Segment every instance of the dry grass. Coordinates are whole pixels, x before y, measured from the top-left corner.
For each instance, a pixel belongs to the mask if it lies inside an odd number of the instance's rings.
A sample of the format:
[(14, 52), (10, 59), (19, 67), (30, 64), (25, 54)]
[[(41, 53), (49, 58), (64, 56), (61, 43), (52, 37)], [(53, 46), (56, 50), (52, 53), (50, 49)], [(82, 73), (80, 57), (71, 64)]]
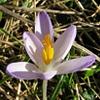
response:
[(68, 25), (73, 24), (77, 26), (78, 33), (77, 34), (76, 41), (73, 46), (70, 53), (70, 57), (80, 56), (93, 53), (96, 57), (96, 62), (89, 71), (70, 74), (62, 76), (57, 76), (51, 80), (49, 81), (48, 90), (48, 100), (96, 100), (100, 99), (100, 85), (99, 87), (100, 81), (100, 56), (100, 4), (100, 0), (10, 0), (6, 1), (4, 2), (0, 2), (1, 3), (0, 8), (0, 100), (41, 100), (42, 94), (41, 85), (42, 87), (42, 81), (40, 80), (24, 81), (20, 81), (16, 79), (9, 77), (6, 73), (6, 67), (9, 63), (19, 61), (30, 61), (30, 60), (24, 49), (22, 38), (22, 35), (25, 30), (32, 31), (34, 32), (34, 20), (38, 11), (47, 11), (53, 23), (55, 32), (55, 37), (56, 37), (63, 32), (66, 28)]

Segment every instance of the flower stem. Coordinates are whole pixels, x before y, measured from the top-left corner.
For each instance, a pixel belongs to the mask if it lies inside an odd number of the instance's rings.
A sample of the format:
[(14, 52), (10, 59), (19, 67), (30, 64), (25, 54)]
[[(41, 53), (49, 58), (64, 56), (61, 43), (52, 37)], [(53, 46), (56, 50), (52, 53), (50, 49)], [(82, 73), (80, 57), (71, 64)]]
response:
[(43, 100), (47, 100), (47, 80), (43, 80)]

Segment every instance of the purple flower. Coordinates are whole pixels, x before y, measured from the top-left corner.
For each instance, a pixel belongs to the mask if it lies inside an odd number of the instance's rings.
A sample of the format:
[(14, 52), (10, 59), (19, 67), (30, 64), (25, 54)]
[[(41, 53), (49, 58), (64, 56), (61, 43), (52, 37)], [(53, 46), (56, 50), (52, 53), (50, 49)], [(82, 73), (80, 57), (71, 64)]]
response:
[(23, 37), (25, 48), (28, 54), (31, 59), (35, 64), (33, 64), (26, 62), (20, 62), (12, 63), (7, 66), (7, 72), (12, 76), (19, 79), (24, 79), (28, 80), (33, 79), (41, 79), (48, 80), (52, 78), (56, 75), (72, 73), (78, 71), (82, 70), (84, 68), (91, 66), (95, 61), (95, 57), (91, 55), (75, 59), (67, 60), (64, 61), (64, 59), (70, 50), (76, 36), (76, 26), (72, 25), (65, 30), (65, 32), (60, 35), (58, 39), (54, 42), (54, 33), (52, 24), (50, 19), (47, 13), (45, 12), (39, 12), (36, 18), (35, 23), (35, 34), (30, 33), (28, 32), (24, 32)]

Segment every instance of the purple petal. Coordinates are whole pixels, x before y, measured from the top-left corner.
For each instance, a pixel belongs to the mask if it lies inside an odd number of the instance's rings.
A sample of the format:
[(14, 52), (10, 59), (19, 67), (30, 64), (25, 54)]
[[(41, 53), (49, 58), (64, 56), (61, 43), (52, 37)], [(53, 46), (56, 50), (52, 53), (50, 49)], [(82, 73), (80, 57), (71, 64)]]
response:
[(95, 61), (95, 57), (93, 56), (85, 56), (87, 57), (83, 57), (75, 59), (74, 59), (67, 61), (64, 62), (57, 66), (56, 69), (58, 71), (57, 74), (66, 74), (78, 71), (83, 70), (81, 69), (86, 68), (92, 65)]
[(42, 57), (41, 53), (42, 51), (43, 46), (40, 40), (33, 34), (28, 32), (24, 32), (23, 37), (24, 42), (25, 46), (25, 48), (28, 54), (32, 61), (36, 63), (38, 65), (39, 65), (43, 64)]
[(43, 73), (42, 75), (41, 73), (41, 78), (39, 79), (49, 80), (54, 77), (57, 73), (57, 71), (55, 70), (51, 70), (53, 71), (48, 71)]
[(24, 62), (18, 62), (16, 63), (12, 63), (7, 66), (7, 71), (6, 69), (7, 73), (8, 73), (12, 76), (19, 79), (29, 80), (36, 79), (43, 79), (48, 80), (55, 76), (55, 73), (56, 75), (57, 71), (49, 71), (44, 73), (39, 70), (39, 69), (35, 67), (36, 66), (30, 63)]
[(39, 12), (36, 18), (35, 23), (35, 32), (39, 39), (42, 40), (43, 38), (46, 34), (50, 34), (51, 38), (52, 39), (53, 39), (53, 35), (54, 33), (52, 24), (50, 19), (47, 13), (45, 12)]
[(71, 48), (76, 36), (76, 26), (72, 25), (71, 26), (67, 28), (65, 32), (61, 35), (60, 36), (57, 40), (54, 45), (55, 53), (54, 60), (59, 61), (63, 60)]

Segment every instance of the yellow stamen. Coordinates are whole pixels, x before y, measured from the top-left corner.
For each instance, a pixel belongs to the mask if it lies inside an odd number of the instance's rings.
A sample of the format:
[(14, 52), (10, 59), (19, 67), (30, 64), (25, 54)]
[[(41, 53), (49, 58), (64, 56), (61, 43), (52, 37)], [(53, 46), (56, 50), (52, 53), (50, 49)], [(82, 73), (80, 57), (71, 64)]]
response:
[(54, 50), (52, 41), (49, 34), (47, 34), (42, 41), (44, 47), (42, 53), (42, 57), (45, 64), (49, 64), (52, 60), (54, 56)]

